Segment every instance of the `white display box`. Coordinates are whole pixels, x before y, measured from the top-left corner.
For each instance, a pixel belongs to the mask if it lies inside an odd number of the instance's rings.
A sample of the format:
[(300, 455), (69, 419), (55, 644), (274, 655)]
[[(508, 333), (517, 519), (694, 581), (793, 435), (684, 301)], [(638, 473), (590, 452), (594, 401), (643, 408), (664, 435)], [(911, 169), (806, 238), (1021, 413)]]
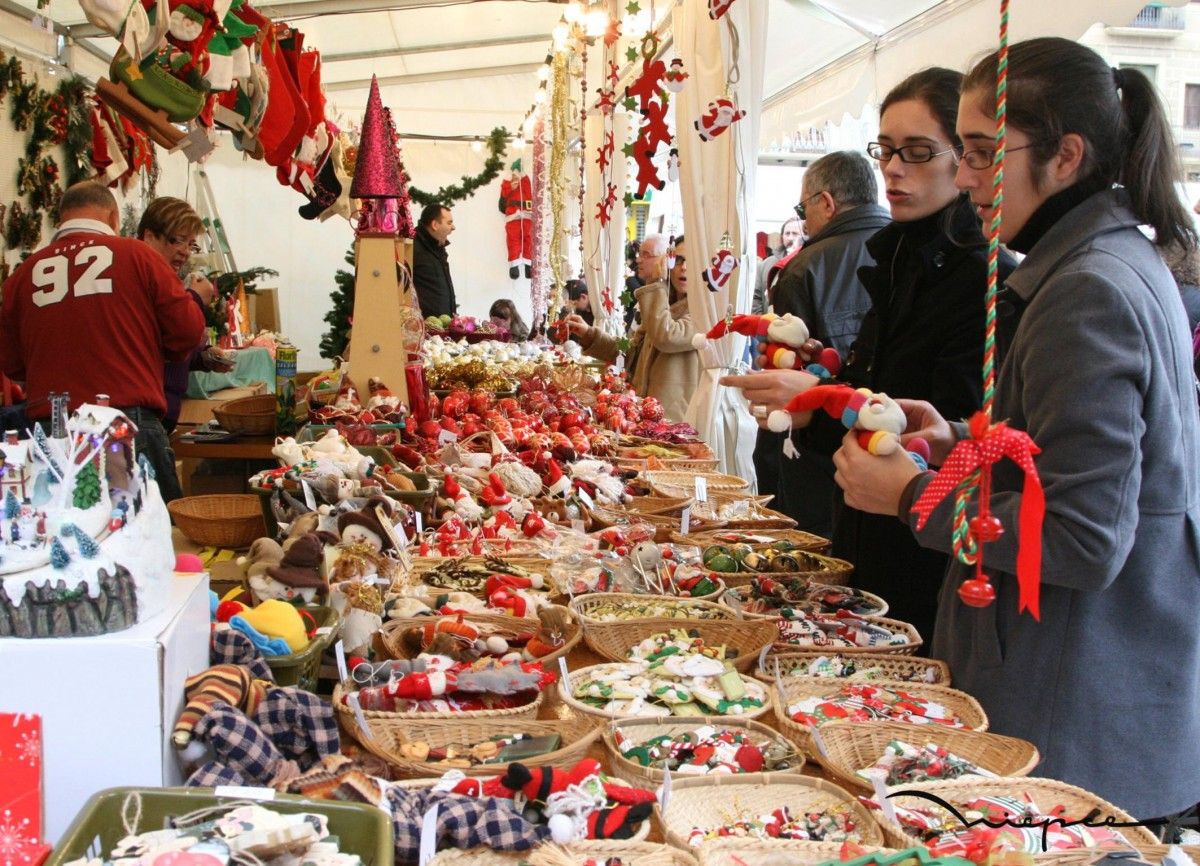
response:
[(0, 711), (34, 713), (42, 716), (45, 820), (45, 839), (56, 842), (93, 793), (112, 786), (158, 786), (182, 784), (179, 763), (170, 742), (170, 732), (182, 708), (184, 679), (209, 668), (209, 618), (208, 575), (173, 577), (169, 605), (160, 615), (121, 632), (90, 638), (33, 639), (0, 638)]

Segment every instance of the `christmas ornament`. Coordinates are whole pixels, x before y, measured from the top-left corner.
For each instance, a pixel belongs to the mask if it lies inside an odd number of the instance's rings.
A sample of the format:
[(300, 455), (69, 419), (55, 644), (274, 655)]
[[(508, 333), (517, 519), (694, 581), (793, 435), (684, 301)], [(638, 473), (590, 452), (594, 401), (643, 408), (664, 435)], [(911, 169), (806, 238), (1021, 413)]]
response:
[(499, 209), (505, 217), (505, 237), (510, 279), (518, 279), (522, 266), (527, 279), (532, 278), (533, 240), (533, 196), (531, 179), (522, 169), (522, 164), (520, 158), (512, 163), (510, 176), (500, 184)]
[(720, 97), (709, 102), (705, 112), (700, 118), (694, 121), (694, 125), (703, 141), (710, 141), (724, 132), (733, 123), (745, 117), (746, 111), (738, 109), (731, 97)]
[(731, 242), (726, 235), (722, 241), (722, 245), (714, 255), (708, 266), (703, 273), (703, 278), (710, 291), (716, 292), (726, 286), (733, 271), (738, 265), (738, 259), (730, 248)]
[(683, 62), (681, 58), (674, 58), (671, 62), (670, 68), (665, 72), (664, 79), (664, 85), (669, 92), (677, 93), (681, 91), (685, 82), (689, 75), (683, 68)]
[(725, 15), (733, 4), (734, 0), (708, 0), (709, 17), (716, 21)]

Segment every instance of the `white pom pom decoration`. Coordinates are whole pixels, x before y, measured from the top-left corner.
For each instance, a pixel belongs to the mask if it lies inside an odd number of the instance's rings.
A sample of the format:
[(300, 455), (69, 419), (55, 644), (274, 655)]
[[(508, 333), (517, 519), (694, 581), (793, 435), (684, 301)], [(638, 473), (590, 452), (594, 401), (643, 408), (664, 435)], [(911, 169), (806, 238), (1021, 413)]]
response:
[(566, 844), (574, 840), (575, 836), (575, 831), (574, 822), (566, 814), (557, 814), (550, 817), (548, 824), (553, 841), (559, 844)]
[(775, 410), (770, 413), (767, 420), (768, 429), (774, 432), (779, 433), (786, 432), (790, 427), (792, 422), (790, 413), (782, 410)]

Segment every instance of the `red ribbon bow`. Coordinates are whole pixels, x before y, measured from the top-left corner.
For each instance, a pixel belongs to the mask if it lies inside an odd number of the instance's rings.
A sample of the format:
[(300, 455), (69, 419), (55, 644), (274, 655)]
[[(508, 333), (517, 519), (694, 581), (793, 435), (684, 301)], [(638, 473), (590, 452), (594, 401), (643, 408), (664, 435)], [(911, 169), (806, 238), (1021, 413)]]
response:
[[(977, 469), (989, 474), (992, 466), (1005, 457), (1009, 458), (1023, 470), (1025, 477), (1019, 516), (1019, 546), (1017, 566), (1019, 593), (1019, 612), (1029, 611), (1035, 619), (1040, 619), (1039, 593), (1041, 553), (1041, 532), (1045, 509), (1044, 492), (1032, 457), (1042, 451), (1025, 432), (1009, 427), (1004, 421), (989, 426), (984, 413), (977, 413), (970, 421), (971, 438), (958, 441), (941, 468), (914, 505), (912, 510), (918, 514), (917, 529), (922, 529), (938, 504)], [(986, 512), (986, 505), (981, 505), (981, 513)]]

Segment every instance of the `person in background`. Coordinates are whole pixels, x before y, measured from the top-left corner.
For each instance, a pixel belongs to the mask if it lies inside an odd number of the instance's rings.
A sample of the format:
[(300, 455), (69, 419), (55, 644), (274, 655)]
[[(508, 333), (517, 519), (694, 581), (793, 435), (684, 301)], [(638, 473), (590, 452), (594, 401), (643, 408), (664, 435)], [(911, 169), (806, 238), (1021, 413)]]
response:
[(627, 272), (625, 280), (624, 307), (625, 329), (628, 333), (635, 325), (637, 314), (637, 303), (633, 293), (646, 283), (639, 275), (639, 267), (641, 244), (632, 240), (626, 247)]
[[(628, 366), (634, 389), (642, 396), (653, 396), (662, 403), (666, 417), (674, 422), (682, 420), (699, 380), (700, 366), (699, 354), (691, 342), (696, 332), (692, 324), (687, 298), (688, 282), (686, 243), (681, 235), (670, 252), (674, 266), (667, 272), (665, 239), (656, 235), (645, 238), (639, 253), (639, 274), (649, 282), (636, 291), (642, 325), (630, 337)], [(572, 334), (578, 337), (584, 352), (601, 360), (614, 362), (618, 351), (616, 339), (587, 324), (576, 314), (566, 319)]]
[(513, 301), (509, 299), (497, 299), (492, 305), (489, 311), (489, 318), (507, 328), (514, 342), (522, 342), (529, 339), (530, 333), (529, 328), (517, 310)]
[(451, 210), (440, 203), (432, 203), (421, 211), (414, 240), (412, 277), (423, 317), (448, 315), (453, 317), (458, 309), (447, 256), (448, 238), (455, 228)]
[(798, 216), (790, 218), (782, 224), (780, 231), (780, 246), (760, 263), (757, 274), (755, 290), (752, 303), (752, 313), (759, 314), (766, 312), (769, 306), (767, 299), (767, 276), (771, 269), (783, 258), (799, 249), (803, 240), (802, 221)]
[[(187, 202), (174, 197), (160, 197), (149, 203), (138, 224), (137, 237), (157, 252), (176, 274), (181, 274), (193, 253), (198, 252), (195, 241), (203, 229), (203, 222)], [(190, 354), (186, 360), (166, 362), (164, 368), (164, 388), (167, 407), (162, 422), (165, 431), (170, 435), (177, 425), (182, 403), (187, 391), (190, 370), (226, 372), (233, 368), (233, 363), (222, 351), (211, 346), (206, 338)], [(185, 288), (203, 313), (216, 299), (217, 289), (208, 278), (197, 272), (186, 277)]]
[[(798, 220), (803, 219), (807, 242), (784, 268), (772, 291), (771, 310), (778, 315), (792, 314), (806, 321), (811, 337), (847, 356), (872, 301), (859, 278), (859, 269), (876, 264), (867, 247), (868, 240), (891, 223), (889, 212), (879, 205), (875, 171), (864, 155), (850, 151), (837, 151), (814, 161), (804, 174), (796, 208)], [(801, 446), (799, 432), (793, 438), (799, 453), (794, 459), (783, 455), (783, 445), (789, 434), (760, 429), (753, 454), (760, 492), (776, 495), (774, 507), (796, 520), (798, 528), (828, 538), (832, 533), (834, 503), (837, 496), (831, 452)]]
[(0, 370), (27, 384), (29, 419), (48, 424), (50, 392), (68, 392), (72, 410), (102, 394), (137, 426), (136, 449), (150, 460), (165, 500), (179, 497), (179, 483), (162, 420), (166, 407), (163, 378), (163, 360), (182, 360), (203, 341), (205, 324), (201, 310), (160, 255), (138, 240), (119, 237), (120, 213), (112, 192), (96, 182), (82, 182), (68, 187), (61, 201), (59, 226), (49, 244), (26, 259), (4, 284), (0, 323)]
[(1200, 251), (1173, 244), (1161, 248), (1160, 252), (1172, 275), (1176, 282), (1187, 314), (1190, 332), (1195, 333), (1200, 325)]
[(568, 302), (564, 309), (564, 314), (576, 314), (590, 326), (594, 324), (594, 314), (590, 305), (590, 295), (586, 283), (581, 279), (567, 280), (564, 287)]

